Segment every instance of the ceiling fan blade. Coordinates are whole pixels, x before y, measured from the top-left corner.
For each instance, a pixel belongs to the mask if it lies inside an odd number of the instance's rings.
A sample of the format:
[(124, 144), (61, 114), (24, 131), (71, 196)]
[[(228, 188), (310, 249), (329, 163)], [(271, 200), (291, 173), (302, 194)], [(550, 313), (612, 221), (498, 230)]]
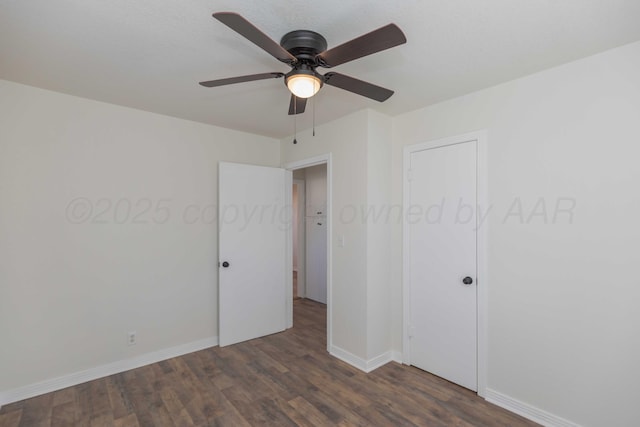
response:
[(240, 15), (232, 12), (218, 12), (213, 14), (213, 17), (229, 27), (279, 60), (289, 64), (295, 63), (297, 60), (294, 56)]
[(394, 92), (394, 91), (360, 80), (342, 74), (331, 72), (324, 75), (324, 83), (333, 86), (373, 99), (380, 102), (387, 100)]
[(307, 98), (299, 98), (292, 94), (291, 96), (288, 115), (300, 114), (305, 111), (306, 104), (307, 102)]
[(201, 82), (199, 84), (206, 87), (214, 87), (227, 85), (257, 80), (260, 80), (272, 78), (279, 78), (285, 75), (283, 73), (275, 72), (270, 73), (265, 73), (249, 75), (221, 79)]
[(389, 24), (385, 26), (321, 53), (316, 57), (320, 65), (324, 67), (332, 67), (375, 53), (406, 43), (406, 38), (402, 31), (394, 24)]

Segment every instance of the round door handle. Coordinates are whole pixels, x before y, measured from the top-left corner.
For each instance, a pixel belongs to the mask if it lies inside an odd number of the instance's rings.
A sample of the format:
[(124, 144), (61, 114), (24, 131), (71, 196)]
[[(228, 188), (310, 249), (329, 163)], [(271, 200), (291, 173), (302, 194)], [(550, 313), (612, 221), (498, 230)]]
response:
[(222, 263), (222, 267), (226, 268), (230, 266), (230, 263), (226, 261), (225, 261)]
[(467, 276), (468, 277), (464, 277), (462, 281), (464, 285), (471, 285), (473, 283), (473, 279), (471, 277)]

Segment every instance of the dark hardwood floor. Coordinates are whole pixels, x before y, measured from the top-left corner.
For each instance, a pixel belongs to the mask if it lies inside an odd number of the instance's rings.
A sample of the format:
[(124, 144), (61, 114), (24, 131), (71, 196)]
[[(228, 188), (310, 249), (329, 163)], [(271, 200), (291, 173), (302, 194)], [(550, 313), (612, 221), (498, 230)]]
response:
[(326, 353), (325, 305), (302, 299), (294, 303), (294, 328), (282, 333), (223, 348), (215, 347), (4, 406), (0, 411), (0, 426), (232, 426), (263, 425), (286, 426), (350, 426), (531, 426), (535, 424), (484, 401), (472, 392), (415, 368), (390, 363), (367, 375)]

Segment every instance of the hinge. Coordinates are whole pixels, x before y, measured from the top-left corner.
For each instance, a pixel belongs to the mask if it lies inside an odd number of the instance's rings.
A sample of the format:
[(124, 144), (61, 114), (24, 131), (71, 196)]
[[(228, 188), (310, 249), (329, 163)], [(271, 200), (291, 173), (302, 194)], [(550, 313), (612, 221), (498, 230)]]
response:
[(407, 171), (407, 179), (410, 183), (412, 181), (413, 177), (412, 171), (413, 170), (409, 169)]

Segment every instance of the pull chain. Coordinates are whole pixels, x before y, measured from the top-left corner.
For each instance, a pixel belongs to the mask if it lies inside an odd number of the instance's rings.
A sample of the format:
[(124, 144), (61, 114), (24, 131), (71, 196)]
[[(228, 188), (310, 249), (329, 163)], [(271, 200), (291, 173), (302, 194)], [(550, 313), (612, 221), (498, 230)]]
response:
[(316, 137), (315, 136), (315, 105), (316, 103), (315, 98), (317, 97), (313, 96), (312, 101), (313, 105), (312, 106), (313, 112), (312, 110), (313, 116), (312, 123), (312, 136)]
[(294, 96), (293, 101), (294, 99), (294, 135), (293, 144), (297, 144), (297, 138), (296, 140), (297, 132), (297, 97)]

